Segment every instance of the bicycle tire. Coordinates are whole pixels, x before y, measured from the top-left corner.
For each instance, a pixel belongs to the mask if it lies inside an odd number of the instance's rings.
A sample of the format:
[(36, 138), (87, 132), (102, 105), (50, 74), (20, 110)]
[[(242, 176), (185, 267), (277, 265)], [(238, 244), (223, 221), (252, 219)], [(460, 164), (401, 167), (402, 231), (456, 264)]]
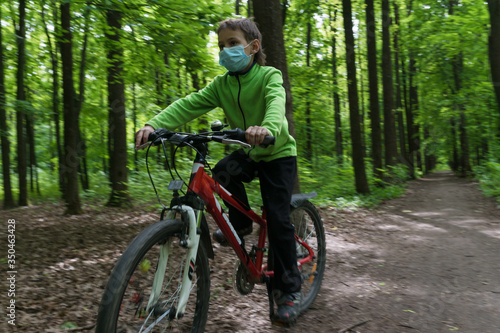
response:
[[(154, 322), (159, 311), (174, 313), (174, 307), (180, 287), (180, 282), (184, 268), (186, 249), (178, 244), (182, 229), (186, 229), (184, 222), (177, 220), (165, 220), (154, 224), (145, 229), (134, 239), (121, 256), (111, 274), (103, 294), (97, 317), (95, 333), (133, 332), (203, 332), (207, 319), (210, 294), (210, 280), (208, 259), (205, 248), (200, 244), (197, 255), (191, 291), (184, 316), (179, 319), (172, 319), (167, 314), (158, 324), (149, 322)], [(171, 253), (168, 258), (166, 272), (160, 299), (149, 314), (144, 313), (152, 285), (160, 248), (168, 239), (171, 243)], [(155, 325), (151, 330), (143, 329)]]
[[(315, 258), (312, 262), (302, 265), (301, 269), (302, 277), (302, 284), (301, 288), (302, 298), (300, 309), (301, 314), (309, 308), (316, 298), (320, 290), (325, 268), (326, 260), (326, 248), (324, 228), (321, 217), (313, 204), (308, 201), (304, 201), (296, 207), (291, 207), (290, 216), (290, 222), (294, 225), (296, 234), (314, 250)], [(297, 259), (300, 259), (308, 254), (304, 247), (297, 242)]]

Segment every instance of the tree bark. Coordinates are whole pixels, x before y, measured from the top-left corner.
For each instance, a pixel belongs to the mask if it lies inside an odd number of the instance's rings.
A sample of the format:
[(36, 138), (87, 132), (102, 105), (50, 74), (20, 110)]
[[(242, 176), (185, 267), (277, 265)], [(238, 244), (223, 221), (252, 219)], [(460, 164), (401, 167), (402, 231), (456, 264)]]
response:
[(389, 0), (382, 0), (382, 78), (383, 88), (384, 130), (385, 162), (385, 166), (394, 166), (397, 161), (397, 140), (395, 124), (394, 109), (394, 98), (393, 75), (392, 71), (390, 27), (391, 24), (389, 4)]
[(400, 149), (399, 160), (401, 161), (405, 161), (407, 154), (406, 148), (405, 131), (405, 127), (403, 114), (402, 109), (403, 108), (402, 101), (402, 97), (400, 71), (400, 61), (399, 38), (399, 34), (400, 30), (399, 25), (399, 7), (397, 3), (393, 3), (394, 10), (395, 24), (397, 28), (397, 31), (395, 31), (393, 36), (394, 54), (394, 68), (396, 89), (395, 98), (396, 116), (398, 135), (398, 140)]
[(356, 191), (361, 194), (367, 194), (370, 192), (367, 180), (362, 148), (361, 132), (359, 114), (359, 105), (356, 76), (355, 53), (355, 46), (353, 32), (351, 0), (342, 0), (344, 23), (345, 38), (346, 58), (348, 85), (351, 136), (353, 160), (353, 164), (355, 175), (355, 183)]
[[(59, 189), (63, 198), (64, 198), (65, 180), (63, 176), (63, 155), (61, 145), (61, 143), (59, 101), (58, 93), (59, 89), (59, 74), (57, 54), (57, 50), (53, 49), (52, 42), (45, 17), (45, 13), (44, 2), (41, 3), (41, 15), (45, 33), (47, 38), (48, 48), (50, 56), (52, 69), (52, 110), (55, 127), (56, 147), (58, 163)], [(53, 6), (53, 15), (55, 21), (57, 16), (57, 7)], [(58, 25), (54, 22), (55, 29), (58, 29)]]
[(25, 101), (26, 99), (24, 81), (26, 59), (25, 50), (26, 28), (25, 20), (26, 12), (26, 0), (19, 0), (19, 28), (16, 30), (18, 54), (17, 59), (17, 71), (16, 116), (17, 138), (17, 153), (18, 167), (19, 195), (18, 202), (19, 206), (28, 206), (27, 176), (27, 162), (26, 139), (26, 123)]
[(105, 34), (108, 42), (108, 52), (107, 56), (108, 64), (108, 97), (109, 119), (109, 130), (108, 135), (109, 145), (110, 171), (109, 175), (112, 189), (110, 198), (107, 205), (118, 207), (130, 204), (130, 199), (128, 194), (127, 175), (127, 171), (126, 123), (125, 104), (125, 88), (123, 76), (123, 49), (120, 43), (122, 13), (114, 10), (108, 10), (106, 14), (107, 22), (108, 27)]
[[(2, 168), (3, 182), (4, 196), (3, 209), (9, 209), (15, 207), (15, 202), (13, 197), (10, 173), (10, 144), (9, 135), (10, 135), (7, 122), (7, 118), (5, 106), (5, 83), (4, 60), (4, 50), (2, 36), (2, 28), (0, 24), (0, 134), (1, 140), (2, 162)], [(0, 5), (0, 22), (1, 20), (1, 7)]]
[[(312, 162), (313, 153), (312, 138), (312, 125), (311, 112), (310, 89), (308, 86), (306, 89), (306, 97), (305, 95), (306, 103), (306, 108), (305, 112), (306, 116), (306, 149), (304, 155), (307, 161)], [(312, 28), (310, 20), (312, 19), (309, 16), (309, 20), (307, 23), (307, 27), (306, 50), (306, 66), (310, 69), (310, 60), (311, 38), (311, 32)], [(309, 13), (305, 15), (310, 15)]]
[[(489, 56), (491, 71), (491, 78), (497, 102), (497, 110), (500, 116), (500, 0), (488, 0), (488, 6), (490, 17), (490, 26), (489, 45)], [(498, 125), (498, 134), (500, 137), (500, 122), (499, 120)]]
[(73, 73), (71, 18), (70, 3), (63, 3), (61, 6), (61, 17), (62, 39), (60, 43), (62, 66), (63, 92), (64, 137), (64, 168), (63, 172), (66, 187), (64, 193), (64, 198), (66, 205), (66, 214), (74, 215), (82, 212), (80, 204), (79, 194), (78, 171), (79, 160), (78, 153), (78, 119), (74, 104), (75, 100)]
[(373, 0), (366, 0), (366, 25), (367, 47), (368, 73), (369, 81), (370, 111), (371, 133), (372, 149), (373, 169), (375, 177), (382, 180), (383, 174), (382, 150), (381, 133), (380, 108), (379, 103), (379, 96), (377, 63), (376, 34), (375, 14)]
[[(279, 0), (252, 0), (255, 17), (255, 20), (263, 36), (263, 49), (267, 55), (266, 60), (268, 65), (272, 66), (278, 69), (282, 72), (283, 80), (283, 86), (286, 92), (286, 117), (290, 134), (295, 138), (295, 127), (293, 117), (293, 107), (290, 82), (288, 72), (286, 57), (282, 21), (282, 8)], [(300, 187), (298, 175), (294, 187), (294, 193), (300, 192)]]
[(341, 164), (343, 163), (343, 153), (342, 134), (341, 117), (340, 100), (337, 76), (338, 76), (337, 64), (336, 41), (336, 29), (335, 25), (337, 16), (337, 10), (334, 11), (333, 19), (330, 11), (330, 15), (332, 34), (332, 83), (333, 89), (334, 111), (335, 135), (336, 154), (338, 163)]

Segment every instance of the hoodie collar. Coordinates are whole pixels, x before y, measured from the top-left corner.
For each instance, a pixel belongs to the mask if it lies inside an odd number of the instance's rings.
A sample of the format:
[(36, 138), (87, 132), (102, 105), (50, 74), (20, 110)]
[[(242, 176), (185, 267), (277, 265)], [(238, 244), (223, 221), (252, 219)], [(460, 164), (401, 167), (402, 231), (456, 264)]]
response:
[(254, 62), (252, 64), (247, 70), (238, 72), (232, 72), (228, 71), (228, 74), (231, 76), (239, 76), (244, 75), (251, 71), (254, 66), (256, 63), (255, 59)]

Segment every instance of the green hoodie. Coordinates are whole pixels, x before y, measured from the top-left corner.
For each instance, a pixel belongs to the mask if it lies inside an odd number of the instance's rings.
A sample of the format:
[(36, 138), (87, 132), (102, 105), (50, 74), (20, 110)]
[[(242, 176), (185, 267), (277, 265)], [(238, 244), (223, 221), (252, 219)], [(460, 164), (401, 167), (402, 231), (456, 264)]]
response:
[(265, 148), (257, 146), (250, 150), (249, 155), (255, 161), (269, 161), (279, 158), (291, 156), (296, 156), (296, 145), (295, 141), (288, 131), (288, 123), (285, 117), (285, 92), (281, 72), (273, 67), (263, 67), (256, 64), (245, 74), (226, 73), (217, 77), (203, 89), (174, 102), (147, 123), (154, 128), (164, 128), (172, 130), (217, 107), (221, 107), (224, 111), (230, 127), (246, 129), (251, 126), (260, 126), (266, 128), (276, 139), (275, 145)]

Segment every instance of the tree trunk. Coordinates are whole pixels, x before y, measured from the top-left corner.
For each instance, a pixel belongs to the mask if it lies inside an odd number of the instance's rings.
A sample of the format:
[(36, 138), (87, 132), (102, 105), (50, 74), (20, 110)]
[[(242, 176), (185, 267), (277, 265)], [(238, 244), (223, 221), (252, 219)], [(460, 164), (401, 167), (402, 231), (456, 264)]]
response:
[[(3, 209), (9, 209), (15, 207), (14, 197), (13, 199), (10, 171), (10, 150), (9, 131), (7, 123), (7, 118), (5, 106), (5, 83), (4, 60), (4, 50), (2, 36), (2, 28), (0, 24), (0, 136), (1, 140), (2, 162), (3, 187), (4, 191), (4, 196)], [(1, 5), (0, 7), (0, 22), (1, 20)]]
[(63, 172), (66, 187), (64, 193), (64, 199), (66, 203), (66, 214), (81, 214), (81, 210), (79, 196), (78, 169), (79, 161), (77, 149), (78, 149), (78, 119), (74, 104), (75, 98), (73, 75), (72, 39), (71, 26), (71, 18), (70, 3), (63, 3), (61, 6), (61, 17), (62, 39), (60, 43), (62, 64), (63, 84), (63, 104), (64, 126), (64, 151)]
[[(59, 99), (58, 95), (59, 87), (59, 74), (57, 54), (57, 50), (54, 50), (47, 24), (45, 20), (45, 15), (44, 2), (41, 3), (41, 15), (45, 33), (47, 38), (48, 48), (50, 56), (52, 69), (52, 110), (55, 127), (56, 146), (58, 162), (59, 189), (63, 198), (64, 198), (64, 191), (65, 187), (63, 173), (64, 168), (63, 165), (63, 155), (61, 145), (60, 120), (59, 107)], [(53, 12), (54, 21), (57, 16), (57, 7), (54, 5)], [(58, 29), (58, 25), (54, 22), (55, 29)]]
[[(410, 45), (409, 52), (409, 65), (408, 74), (409, 78), (408, 82), (409, 90), (409, 100), (405, 109), (406, 115), (407, 132), (408, 142), (408, 158), (409, 173), (411, 178), (416, 178), (415, 169), (415, 163), (417, 159), (419, 147), (419, 134), (418, 125), (415, 124), (414, 119), (418, 109), (418, 90), (414, 79), (416, 75), (417, 69), (415, 57), (415, 52)], [(407, 8), (407, 15), (410, 16), (412, 11), (412, 1), (409, 1)], [(410, 23), (408, 31), (413, 31)]]
[(338, 74), (337, 67), (336, 40), (336, 29), (335, 25), (337, 16), (337, 10), (334, 11), (333, 19), (330, 11), (330, 20), (332, 21), (331, 28), (333, 33), (332, 36), (332, 79), (334, 107), (335, 138), (337, 160), (339, 164), (343, 164), (343, 155), (342, 134), (341, 119), (340, 100), (338, 84), (337, 78)]
[[(255, 19), (263, 36), (263, 48), (267, 56), (266, 60), (268, 65), (272, 66), (278, 69), (282, 72), (283, 80), (283, 85), (286, 92), (286, 117), (290, 134), (295, 138), (295, 127), (293, 117), (293, 107), (290, 82), (288, 73), (281, 14), (282, 16), (282, 8), (279, 0), (252, 0), (253, 4)], [(294, 187), (294, 193), (300, 192), (300, 187), (298, 175)]]
[(27, 163), (26, 140), (26, 119), (25, 106), (24, 104), (26, 99), (25, 92), (24, 80), (26, 60), (25, 49), (26, 28), (25, 24), (26, 8), (26, 0), (19, 0), (19, 26), (16, 31), (17, 39), (16, 39), (18, 51), (17, 61), (17, 77), (16, 112), (17, 134), (17, 155), (18, 165), (19, 197), (18, 204), (21, 206), (28, 206), (27, 176)]
[(406, 148), (405, 131), (405, 127), (403, 114), (402, 109), (402, 98), (400, 72), (400, 62), (399, 39), (399, 23), (399, 8), (398, 4), (394, 3), (394, 10), (395, 24), (398, 30), (393, 34), (394, 54), (394, 70), (396, 82), (396, 90), (395, 99), (396, 115), (398, 134), (398, 138), (400, 150), (399, 159), (401, 161), (405, 161), (407, 154)]
[[(497, 102), (497, 109), (500, 116), (500, 0), (488, 0), (488, 6), (490, 17), (490, 23), (489, 48), (489, 56), (491, 71), (491, 77), (496, 98)], [(500, 120), (497, 125), (498, 127), (498, 134), (500, 137)]]
[(359, 106), (356, 75), (355, 54), (355, 46), (353, 32), (351, 0), (342, 0), (344, 23), (347, 73), (350, 116), (351, 140), (352, 144), (353, 164), (355, 175), (355, 183), (356, 191), (361, 194), (369, 194), (369, 189), (366, 174), (363, 155), (359, 114)]
[[(461, 153), (460, 158), (460, 171), (462, 176), (468, 176), (472, 171), (470, 160), (470, 156), (466, 125), (465, 107), (462, 101), (454, 101), (454, 103), (459, 115), (459, 126), (458, 124)], [(454, 79), (454, 88), (453, 95), (459, 100), (460, 100), (460, 93), (462, 89), (463, 63), (463, 53), (461, 52), (452, 58), (453, 75)], [(458, 0), (449, 0), (449, 15), (454, 15), (454, 7), (458, 5)]]
[(130, 204), (130, 199), (128, 194), (127, 175), (126, 117), (125, 110), (125, 88), (123, 76), (123, 49), (120, 43), (122, 13), (114, 10), (108, 10), (106, 14), (108, 28), (105, 33), (108, 44), (108, 89), (109, 129), (108, 136), (110, 151), (109, 149), (110, 167), (110, 179), (112, 190), (110, 198), (107, 205), (118, 207)]
[(373, 170), (376, 178), (381, 179), (383, 175), (382, 148), (381, 135), (380, 114), (377, 66), (376, 33), (375, 18), (373, 0), (366, 0), (366, 25), (367, 47), (368, 73), (369, 81), (370, 111), (371, 133), (372, 148)]
[(394, 109), (394, 95), (391, 52), (390, 43), (391, 45), (390, 30), (391, 20), (389, 14), (389, 0), (382, 0), (382, 75), (384, 107), (384, 135), (385, 157), (385, 166), (394, 166), (397, 161), (397, 140), (395, 124)]
[[(306, 118), (306, 149), (304, 153), (304, 157), (305, 157), (307, 161), (312, 162), (313, 153), (312, 152), (313, 148), (312, 143), (312, 129), (311, 108), (310, 93), (310, 89), (308, 86), (306, 89), (306, 97), (305, 95), (306, 103), (306, 108), (305, 112)], [(310, 60), (311, 38), (311, 32), (312, 28), (310, 20), (312, 20), (310, 16), (307, 25), (307, 29), (306, 52), (306, 66), (310, 69)]]
[[(88, 36), (90, 23), (90, 7), (88, 3), (84, 15), (85, 19), (83, 48), (82, 46), (81, 57), (79, 76), (79, 92), (77, 98), (76, 110), (77, 114), (77, 119), (79, 119), (83, 104), (85, 95), (85, 74)], [(78, 152), (80, 161), (79, 168), (80, 179), (83, 190), (87, 191), (90, 187), (90, 182), (87, 167), (87, 148), (85, 140), (85, 136), (78, 126), (78, 143), (79, 141)]]

